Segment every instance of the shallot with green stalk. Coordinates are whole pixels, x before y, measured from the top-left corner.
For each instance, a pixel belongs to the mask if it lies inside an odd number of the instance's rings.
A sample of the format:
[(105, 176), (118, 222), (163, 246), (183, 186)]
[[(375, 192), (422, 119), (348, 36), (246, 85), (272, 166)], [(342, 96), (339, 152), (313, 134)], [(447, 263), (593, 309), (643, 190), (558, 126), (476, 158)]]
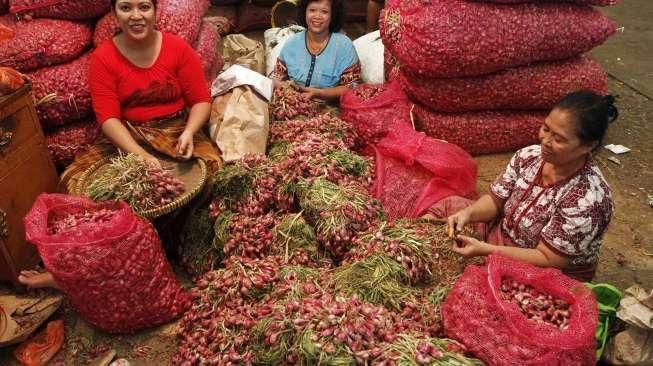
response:
[(141, 212), (157, 208), (172, 202), (184, 192), (184, 183), (177, 179), (167, 170), (147, 162), (135, 154), (124, 154), (111, 159), (110, 163), (92, 183), (85, 189), (90, 198), (98, 201), (111, 200), (122, 200), (126, 202), (137, 212)]
[(383, 218), (383, 212), (378, 201), (372, 199), (364, 188), (356, 184), (338, 185), (323, 178), (319, 178), (312, 181), (304, 180), (298, 183), (297, 192), (301, 206), (304, 211), (308, 222), (314, 226), (318, 240), (336, 259), (341, 259), (352, 245), (352, 240), (357, 233), (378, 225)]
[(234, 256), (240, 256), (248, 258), (261, 258), (269, 254), (273, 241), (273, 229), (275, 226), (275, 217), (271, 212), (258, 217), (249, 216), (229, 211), (223, 211), (217, 218), (214, 225), (215, 236), (213, 242), (213, 247), (226, 257)]
[(210, 205), (211, 217), (217, 217), (226, 209), (253, 217), (261, 216), (274, 209), (274, 201), (278, 184), (273, 164), (263, 155), (254, 154), (247, 154), (238, 161), (222, 168), (214, 174), (213, 196), (214, 200)]

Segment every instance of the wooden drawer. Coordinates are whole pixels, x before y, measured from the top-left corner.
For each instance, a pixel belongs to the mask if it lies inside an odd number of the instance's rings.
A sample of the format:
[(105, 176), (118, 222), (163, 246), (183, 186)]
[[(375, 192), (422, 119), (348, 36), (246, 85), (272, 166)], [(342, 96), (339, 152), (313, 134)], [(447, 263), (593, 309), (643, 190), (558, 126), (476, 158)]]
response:
[(37, 115), (32, 103), (31, 96), (24, 90), (22, 89), (8, 97), (0, 98), (0, 172), (11, 167), (6, 166), (16, 152), (24, 143), (35, 135), (43, 135)]
[[(40, 259), (35, 247), (25, 241), (23, 218), (31, 207), (36, 197), (43, 192), (54, 192), (58, 183), (58, 177), (53, 163), (51, 159), (29, 94), (25, 91), (0, 100), (0, 142), (4, 142), (0, 149), (0, 280), (10, 281), (16, 284), (18, 274), (20, 270), (33, 267)], [(8, 138), (7, 133), (12, 134)]]

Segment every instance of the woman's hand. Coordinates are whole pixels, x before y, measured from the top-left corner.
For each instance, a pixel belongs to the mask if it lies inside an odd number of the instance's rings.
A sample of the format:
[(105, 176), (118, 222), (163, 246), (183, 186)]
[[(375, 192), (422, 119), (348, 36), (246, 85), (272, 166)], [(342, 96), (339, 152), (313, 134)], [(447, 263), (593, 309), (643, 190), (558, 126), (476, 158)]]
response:
[(194, 149), (193, 138), (194, 134), (186, 128), (182, 133), (178, 139), (177, 145), (176, 147), (177, 151), (181, 158), (187, 160), (191, 158), (193, 154)]
[(474, 238), (463, 235), (458, 235), (454, 237), (455, 241), (452, 250), (466, 258), (479, 256), (483, 256), (491, 254), (492, 250), (492, 245), (481, 241)]
[(459, 232), (469, 223), (470, 223), (471, 215), (470, 211), (467, 209), (463, 209), (452, 215), (447, 218), (449, 238), (453, 238)]
[(317, 88), (307, 87), (300, 87), (300, 89), (301, 93), (309, 99), (323, 99), (322, 92), (323, 91)]

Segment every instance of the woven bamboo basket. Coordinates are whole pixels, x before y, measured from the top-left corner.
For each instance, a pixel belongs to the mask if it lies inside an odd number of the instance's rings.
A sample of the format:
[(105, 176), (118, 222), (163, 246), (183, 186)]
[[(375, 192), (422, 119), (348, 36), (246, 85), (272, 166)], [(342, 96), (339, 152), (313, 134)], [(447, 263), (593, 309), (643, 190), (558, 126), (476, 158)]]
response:
[[(207, 180), (207, 172), (206, 165), (203, 160), (199, 159), (188, 161), (178, 161), (167, 158), (159, 158), (163, 166), (170, 170), (172, 175), (184, 183), (185, 189), (183, 193), (172, 202), (156, 208), (143, 211), (134, 211), (139, 215), (145, 218), (152, 219), (159, 217), (179, 209), (185, 205), (201, 192)], [(110, 163), (111, 157), (98, 161), (86, 170), (81, 176), (75, 190), (71, 193), (79, 195), (88, 196), (87, 188), (96, 178)]]
[(282, 28), (296, 23), (297, 15), (298, 7), (297, 9), (298, 0), (281, 0), (276, 3), (272, 8), (271, 25), (274, 28)]

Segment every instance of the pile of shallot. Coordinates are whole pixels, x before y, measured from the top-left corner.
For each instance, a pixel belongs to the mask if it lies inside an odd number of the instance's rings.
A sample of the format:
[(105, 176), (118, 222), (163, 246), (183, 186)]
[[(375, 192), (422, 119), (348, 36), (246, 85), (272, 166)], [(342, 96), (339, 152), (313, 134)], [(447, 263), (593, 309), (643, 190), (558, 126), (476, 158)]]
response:
[(570, 305), (565, 300), (554, 298), (553, 296), (539, 292), (532, 287), (508, 278), (502, 279), (501, 289), (505, 300), (509, 301), (518, 305), (521, 312), (529, 319), (538, 323), (549, 324), (563, 330), (567, 329), (571, 314)]

